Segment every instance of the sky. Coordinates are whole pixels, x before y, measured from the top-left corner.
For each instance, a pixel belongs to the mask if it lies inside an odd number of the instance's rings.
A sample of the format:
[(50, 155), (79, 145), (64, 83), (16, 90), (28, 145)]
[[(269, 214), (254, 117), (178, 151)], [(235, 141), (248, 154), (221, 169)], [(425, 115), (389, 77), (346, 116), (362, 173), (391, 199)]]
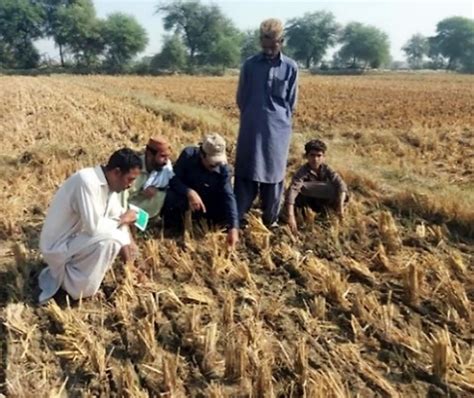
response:
[[(332, 12), (339, 23), (344, 24), (354, 21), (372, 25), (388, 33), (391, 45), (391, 53), (394, 60), (404, 60), (404, 54), (401, 48), (413, 34), (420, 33), (426, 36), (434, 35), (437, 23), (444, 18), (452, 16), (462, 16), (474, 19), (474, 1), (456, 0), (387, 0), (371, 1), (355, 0), (333, 1), (269, 0), (245, 0), (241, 1), (229, 0), (217, 0), (211, 1), (201, 0), (202, 3), (217, 4), (225, 15), (231, 19), (239, 29), (244, 30), (257, 28), (262, 20), (272, 17), (281, 19), (284, 23), (289, 19), (301, 16), (306, 12), (311, 12), (324, 10)], [(159, 0), (94, 0), (98, 17), (103, 18), (114, 12), (121, 12), (135, 16), (138, 21), (148, 32), (149, 42), (147, 47), (141, 55), (153, 55), (160, 51), (164, 33), (161, 17), (154, 13)], [(58, 59), (58, 52), (51, 40), (40, 40), (37, 44), (41, 53), (47, 53), (51, 58)]]

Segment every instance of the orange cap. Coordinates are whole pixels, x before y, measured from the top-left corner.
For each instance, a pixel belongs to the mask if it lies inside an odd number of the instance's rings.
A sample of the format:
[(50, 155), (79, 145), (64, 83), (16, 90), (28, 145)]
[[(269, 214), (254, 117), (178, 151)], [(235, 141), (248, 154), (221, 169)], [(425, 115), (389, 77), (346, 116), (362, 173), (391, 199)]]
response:
[(163, 154), (170, 155), (170, 146), (168, 142), (164, 137), (158, 136), (157, 137), (153, 137), (149, 139), (147, 146), (147, 148), (148, 148), (157, 153)]

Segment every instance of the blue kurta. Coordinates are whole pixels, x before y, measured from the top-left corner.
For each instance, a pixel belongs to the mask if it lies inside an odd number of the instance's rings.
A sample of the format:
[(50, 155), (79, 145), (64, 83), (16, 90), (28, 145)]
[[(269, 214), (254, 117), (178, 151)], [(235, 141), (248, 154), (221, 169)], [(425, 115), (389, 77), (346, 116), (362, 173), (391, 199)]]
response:
[(241, 70), (239, 84), (237, 92), (237, 101), (240, 111), (240, 126), (237, 147), (235, 166), (235, 173), (236, 177), (264, 183), (280, 183), (284, 178), (292, 128), (292, 114), (296, 105), (297, 91), (297, 65), (293, 60), (280, 53), (279, 57), (274, 60), (269, 60), (261, 53), (246, 60)]

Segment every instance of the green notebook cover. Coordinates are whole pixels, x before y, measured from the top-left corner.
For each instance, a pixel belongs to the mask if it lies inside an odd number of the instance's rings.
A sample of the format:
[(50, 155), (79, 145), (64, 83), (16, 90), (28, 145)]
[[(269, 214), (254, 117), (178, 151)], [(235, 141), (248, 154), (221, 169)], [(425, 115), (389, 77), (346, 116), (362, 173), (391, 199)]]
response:
[(135, 226), (142, 231), (145, 231), (146, 228), (149, 220), (149, 214), (144, 210), (135, 205), (129, 204), (129, 208), (137, 213), (137, 218), (135, 222)]

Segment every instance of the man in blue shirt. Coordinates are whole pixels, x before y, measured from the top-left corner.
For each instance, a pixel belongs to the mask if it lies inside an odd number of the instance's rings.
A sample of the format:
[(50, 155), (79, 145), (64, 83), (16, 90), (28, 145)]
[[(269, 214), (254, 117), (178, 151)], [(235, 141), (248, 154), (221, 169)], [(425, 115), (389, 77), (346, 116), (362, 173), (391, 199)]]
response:
[(231, 183), (231, 171), (227, 163), (225, 148), (225, 140), (218, 134), (207, 135), (199, 146), (191, 146), (184, 149), (180, 155), (174, 167), (175, 176), (171, 179), (165, 201), (162, 214), (165, 226), (182, 228), (183, 224), (184, 213), (189, 209), (194, 213), (194, 218), (204, 218), (212, 224), (218, 224), (228, 228), (227, 242), (232, 249), (238, 241), (238, 217), (236, 201)]
[(260, 39), (262, 52), (247, 59), (242, 67), (237, 94), (237, 102), (240, 112), (240, 126), (237, 147), (235, 169), (235, 191), (240, 222), (249, 210), (258, 193), (260, 193), (263, 215), (263, 222), (267, 225), (275, 224), (278, 216), (283, 189), (283, 185), (292, 129), (292, 115), (295, 107), (297, 95), (297, 64), (292, 60), (281, 53), (283, 42), (283, 26), (280, 20), (270, 19), (263, 22), (260, 27)]

